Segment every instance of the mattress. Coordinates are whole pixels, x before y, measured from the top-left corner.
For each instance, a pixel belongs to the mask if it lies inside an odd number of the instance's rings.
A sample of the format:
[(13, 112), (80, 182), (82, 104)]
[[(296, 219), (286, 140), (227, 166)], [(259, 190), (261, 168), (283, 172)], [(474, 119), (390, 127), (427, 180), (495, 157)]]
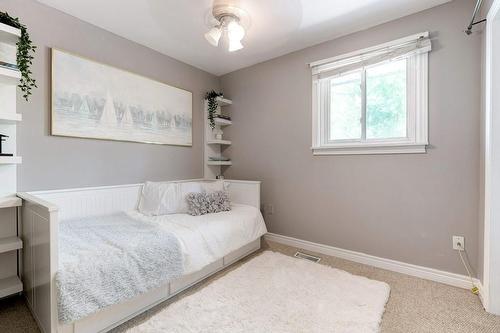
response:
[(199, 216), (192, 216), (185, 214), (174, 214), (158, 216), (146, 216), (137, 211), (128, 212), (129, 216), (136, 219), (156, 224), (164, 230), (170, 232), (176, 236), (179, 242), (183, 256), (184, 274), (188, 274), (197, 271), (232, 252), (264, 235), (267, 231), (263, 218), (259, 210), (252, 206), (237, 204), (232, 204), (232, 210), (218, 213)]

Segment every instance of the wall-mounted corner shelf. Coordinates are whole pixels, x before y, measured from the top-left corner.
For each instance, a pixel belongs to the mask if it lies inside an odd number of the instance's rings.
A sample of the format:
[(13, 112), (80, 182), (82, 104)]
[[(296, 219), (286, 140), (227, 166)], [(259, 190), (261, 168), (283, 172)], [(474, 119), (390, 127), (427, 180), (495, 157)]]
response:
[(223, 107), (225, 106), (232, 105), (232, 101), (231, 100), (220, 97), (217, 97), (217, 101), (219, 105), (219, 106)]
[(0, 200), (0, 209), (3, 208), (5, 208), (18, 207), (22, 205), (22, 201), (19, 197), (11, 196), (7, 197), (1, 197)]
[(21, 164), (22, 162), (22, 157), (18, 156), (0, 156), (0, 164)]
[(217, 97), (218, 106), (214, 116), (215, 128), (211, 128), (208, 115), (208, 104), (205, 100), (204, 140), (204, 177), (208, 179), (214, 179), (218, 176), (223, 175), (224, 170), (223, 166), (232, 166), (232, 161), (213, 161), (208, 157), (214, 157), (216, 156), (223, 157), (223, 153), (224, 149), (232, 144), (232, 141), (224, 139), (216, 139), (217, 134), (221, 133), (221, 127), (232, 125), (232, 121), (227, 119), (217, 117), (217, 115), (223, 115), (222, 108), (223, 107), (234, 104), (233, 102), (227, 98)]
[(232, 121), (230, 120), (215, 117), (214, 120), (215, 124), (221, 126), (221, 127), (223, 126), (227, 126), (232, 124)]
[(0, 42), (12, 44), (16, 44), (21, 36), (21, 30), (2, 23), (0, 23)]
[(231, 145), (232, 142), (229, 140), (211, 140), (206, 143), (208, 144), (212, 144), (227, 145)]
[(17, 250), (22, 249), (23, 245), (23, 244), (22, 240), (18, 237), (17, 236), (13, 236), (13, 237), (0, 238), (0, 253), (2, 253)]
[(21, 79), (21, 75), (20, 71), (6, 68), (0, 67), (0, 83), (17, 85), (18, 84), (20, 79)]
[(207, 161), (207, 165), (216, 166), (228, 166), (232, 165), (232, 162), (230, 161)]
[(11, 295), (13, 294), (22, 292), (23, 288), (22, 282), (21, 281), (18, 276), (14, 276), (6, 278), (0, 279), (0, 298)]
[(0, 112), (0, 124), (14, 124), (17, 122), (23, 121), (22, 120), (22, 114), (15, 113), (9, 114), (11, 113), (4, 113)]

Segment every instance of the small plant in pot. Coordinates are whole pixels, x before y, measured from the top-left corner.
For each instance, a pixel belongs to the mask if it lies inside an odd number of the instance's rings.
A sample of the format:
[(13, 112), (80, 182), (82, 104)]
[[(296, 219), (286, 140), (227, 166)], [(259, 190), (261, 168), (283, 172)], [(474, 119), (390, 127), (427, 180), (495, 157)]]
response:
[(7, 25), (21, 30), (21, 35), (17, 44), (17, 67), (21, 74), (21, 77), (19, 87), (23, 93), (23, 98), (27, 101), (32, 93), (31, 90), (37, 87), (35, 79), (32, 78), (32, 72), (30, 68), (33, 63), (32, 62), (34, 58), (32, 54), (36, 51), (36, 46), (32, 42), (28, 33), (25, 25), (20, 22), (19, 18), (15, 18), (11, 16), (6, 12), (0, 12), (0, 22)]
[(218, 104), (217, 99), (218, 97), (222, 97), (224, 95), (221, 93), (216, 92), (213, 90), (210, 91), (205, 94), (205, 99), (207, 100), (208, 106), (208, 119), (210, 123), (210, 126), (212, 130), (215, 128), (215, 124), (214, 117), (216, 110), (217, 112)]

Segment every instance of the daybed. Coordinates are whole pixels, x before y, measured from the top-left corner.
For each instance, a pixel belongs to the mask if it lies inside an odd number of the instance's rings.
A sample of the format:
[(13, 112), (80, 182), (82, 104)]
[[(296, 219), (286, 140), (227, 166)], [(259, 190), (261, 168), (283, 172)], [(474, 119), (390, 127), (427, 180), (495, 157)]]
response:
[[(61, 268), (58, 241), (62, 242), (58, 234), (63, 224), (93, 217), (100, 217), (125, 212), (138, 219), (148, 219), (136, 212), (139, 202), (143, 184), (17, 193), (23, 200), (21, 216), (24, 247), (22, 262), (22, 275), (27, 303), (43, 333), (87, 333), (105, 332), (178, 293), (260, 248), (260, 238), (266, 231), (260, 212), (260, 182), (248, 181), (225, 180), (233, 207), (232, 211), (206, 215), (205, 219), (188, 216), (155, 216), (153, 222), (168, 225), (175, 225), (186, 230), (178, 234), (179, 241), (182, 245), (185, 266), (185, 273), (146, 292), (117, 304), (112, 305), (70, 323), (62, 323), (58, 315), (58, 291), (56, 283), (56, 275)], [(239, 216), (255, 216), (255, 223), (238, 222)], [(208, 244), (206, 250), (200, 245), (201, 239), (213, 237), (212, 245)], [(197, 181), (208, 182), (210, 180), (185, 180), (177, 183)], [(216, 226), (208, 229), (210, 225)]]

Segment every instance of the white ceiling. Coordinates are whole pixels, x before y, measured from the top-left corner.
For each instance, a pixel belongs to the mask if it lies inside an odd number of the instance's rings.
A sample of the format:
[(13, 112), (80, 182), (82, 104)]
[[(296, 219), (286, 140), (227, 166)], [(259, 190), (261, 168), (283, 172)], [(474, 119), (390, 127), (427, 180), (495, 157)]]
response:
[(245, 10), (250, 16), (250, 24), (243, 42), (245, 49), (230, 54), (223, 47), (215, 48), (204, 39), (204, 34), (208, 29), (207, 23), (213, 0), (38, 0), (40, 2), (60, 10), (111, 32), (216, 75), (220, 75), (341, 36), (379, 24), (444, 3), (451, 0), (263, 0), (218, 0), (236, 5)]

